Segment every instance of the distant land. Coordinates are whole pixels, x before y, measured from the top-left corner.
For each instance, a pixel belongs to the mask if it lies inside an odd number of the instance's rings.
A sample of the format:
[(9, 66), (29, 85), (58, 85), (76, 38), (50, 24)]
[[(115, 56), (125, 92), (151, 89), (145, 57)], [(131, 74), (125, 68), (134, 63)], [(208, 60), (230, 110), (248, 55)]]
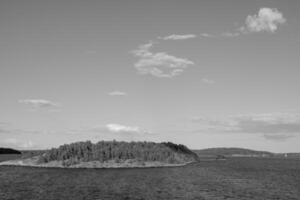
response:
[(198, 150), (191, 150), (185, 146), (180, 144), (176, 144), (169, 142), (158, 143), (150, 142), (128, 142), (106, 141), (101, 141), (94, 144), (89, 141), (84, 142), (79, 142), (61, 145), (60, 147), (46, 150), (26, 150), (20, 151), (10, 148), (0, 148), (0, 165), (17, 165), (24, 166), (47, 167), (80, 168), (119, 168), (144, 167), (182, 166), (189, 163), (208, 160), (225, 159), (236, 157), (286, 158), (293, 158), (300, 159), (300, 153), (274, 153), (266, 151), (260, 151), (242, 148), (227, 148), (223, 147), (202, 149)]
[(17, 150), (10, 148), (1, 148), (0, 146), (0, 154), (21, 154), (21, 152)]
[(197, 150), (193, 150), (200, 158), (211, 157), (216, 157), (214, 158), (221, 157), (269, 157), (279, 157), (296, 158), (300, 158), (300, 153), (276, 153), (265, 151), (260, 151), (243, 148), (233, 148), (235, 147), (229, 148), (221, 147), (219, 148), (210, 148)]
[(63, 145), (57, 148), (53, 148), (49, 150), (41, 151), (25, 151), (23, 158), (9, 161), (1, 162), (0, 165), (19, 165), (23, 166), (46, 167), (82, 168), (105, 168), (150, 167), (173, 166), (179, 166), (198, 161), (198, 155), (183, 145), (166, 142), (161, 143), (147, 142), (128, 142), (106, 141), (101, 141), (97, 143), (93, 143), (89, 141), (85, 142), (79, 142)]

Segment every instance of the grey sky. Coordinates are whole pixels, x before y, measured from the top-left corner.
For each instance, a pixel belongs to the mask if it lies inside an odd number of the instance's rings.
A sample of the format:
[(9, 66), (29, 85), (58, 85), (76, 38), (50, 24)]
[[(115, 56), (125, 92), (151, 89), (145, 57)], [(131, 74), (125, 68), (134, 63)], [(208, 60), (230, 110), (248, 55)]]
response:
[(221, 146), (233, 146), (267, 150), (278, 152), (289, 151), (300, 151), (300, 109), (299, 76), (300, 22), (300, 1), (256, 0), (249, 1), (231, 0), (183, 1), (169, 0), (141, 1), (135, 0), (85, 1), (1, 0), (0, 8), (0, 146), (13, 146), (19, 148), (46, 148), (78, 140), (100, 140), (104, 139), (168, 141), (182, 143), (192, 148), (201, 148)]

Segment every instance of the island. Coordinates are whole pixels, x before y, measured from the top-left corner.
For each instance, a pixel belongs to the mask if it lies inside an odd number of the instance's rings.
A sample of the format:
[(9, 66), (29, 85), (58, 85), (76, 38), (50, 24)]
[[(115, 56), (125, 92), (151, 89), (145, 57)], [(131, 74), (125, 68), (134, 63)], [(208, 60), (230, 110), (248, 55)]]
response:
[(96, 143), (92, 143), (91, 141), (77, 142), (69, 144), (65, 144), (58, 147), (43, 151), (41, 151), (40, 155), (36, 155), (32, 157), (1, 162), (0, 165), (16, 165), (21, 166), (44, 167), (78, 168), (121, 168), (146, 167), (182, 166), (199, 160), (197, 154), (192, 151), (185, 146), (180, 144), (176, 144), (169, 142), (156, 143), (152, 142), (120, 142), (113, 140), (115, 141), (100, 141)]
[(21, 152), (17, 150), (10, 148), (1, 148), (0, 146), (0, 154), (21, 154)]
[(195, 153), (201, 158), (210, 158), (210, 157), (218, 159), (221, 158), (240, 157), (274, 157), (275, 155), (276, 154), (266, 151), (258, 151), (249, 149), (241, 148), (228, 148), (222, 147), (220, 148), (210, 148), (198, 150), (194, 150)]

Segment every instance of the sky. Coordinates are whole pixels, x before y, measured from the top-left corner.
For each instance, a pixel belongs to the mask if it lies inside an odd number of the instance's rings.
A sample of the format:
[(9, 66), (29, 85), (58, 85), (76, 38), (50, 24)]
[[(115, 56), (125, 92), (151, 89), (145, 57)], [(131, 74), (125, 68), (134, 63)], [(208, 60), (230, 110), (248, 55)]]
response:
[(65, 143), (88, 140), (95, 142), (100, 140), (147, 141), (161, 142), (168, 141), (183, 144), (193, 149), (199, 149), (213, 147), (239, 147), (277, 152), (300, 152), (300, 56), (300, 0), (251, 0), (247, 1), (235, 0), (154, 0), (150, 1), (130, 0), (104, 0), (100, 1), (58, 0), (47, 1), (41, 0), (0, 0), (0, 146), (22, 149), (42, 149), (56, 147)]

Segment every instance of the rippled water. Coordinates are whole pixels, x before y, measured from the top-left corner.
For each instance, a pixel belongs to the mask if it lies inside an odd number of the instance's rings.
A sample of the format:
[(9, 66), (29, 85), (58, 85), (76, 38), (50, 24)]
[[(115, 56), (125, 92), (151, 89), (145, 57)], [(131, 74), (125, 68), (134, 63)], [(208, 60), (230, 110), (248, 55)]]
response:
[(135, 199), (162, 199), (166, 200), (181, 199), (235, 199), (239, 200), (246, 199), (284, 199), (300, 199), (300, 160), (282, 159), (235, 158), (224, 161), (211, 161), (196, 163), (184, 167), (164, 168), (126, 169), (58, 169), (4, 166), (0, 166), (0, 199), (4, 200), (8, 199), (33, 200), (37, 199), (42, 200), (78, 200), (80, 199), (95, 200), (114, 199), (112, 200)]

